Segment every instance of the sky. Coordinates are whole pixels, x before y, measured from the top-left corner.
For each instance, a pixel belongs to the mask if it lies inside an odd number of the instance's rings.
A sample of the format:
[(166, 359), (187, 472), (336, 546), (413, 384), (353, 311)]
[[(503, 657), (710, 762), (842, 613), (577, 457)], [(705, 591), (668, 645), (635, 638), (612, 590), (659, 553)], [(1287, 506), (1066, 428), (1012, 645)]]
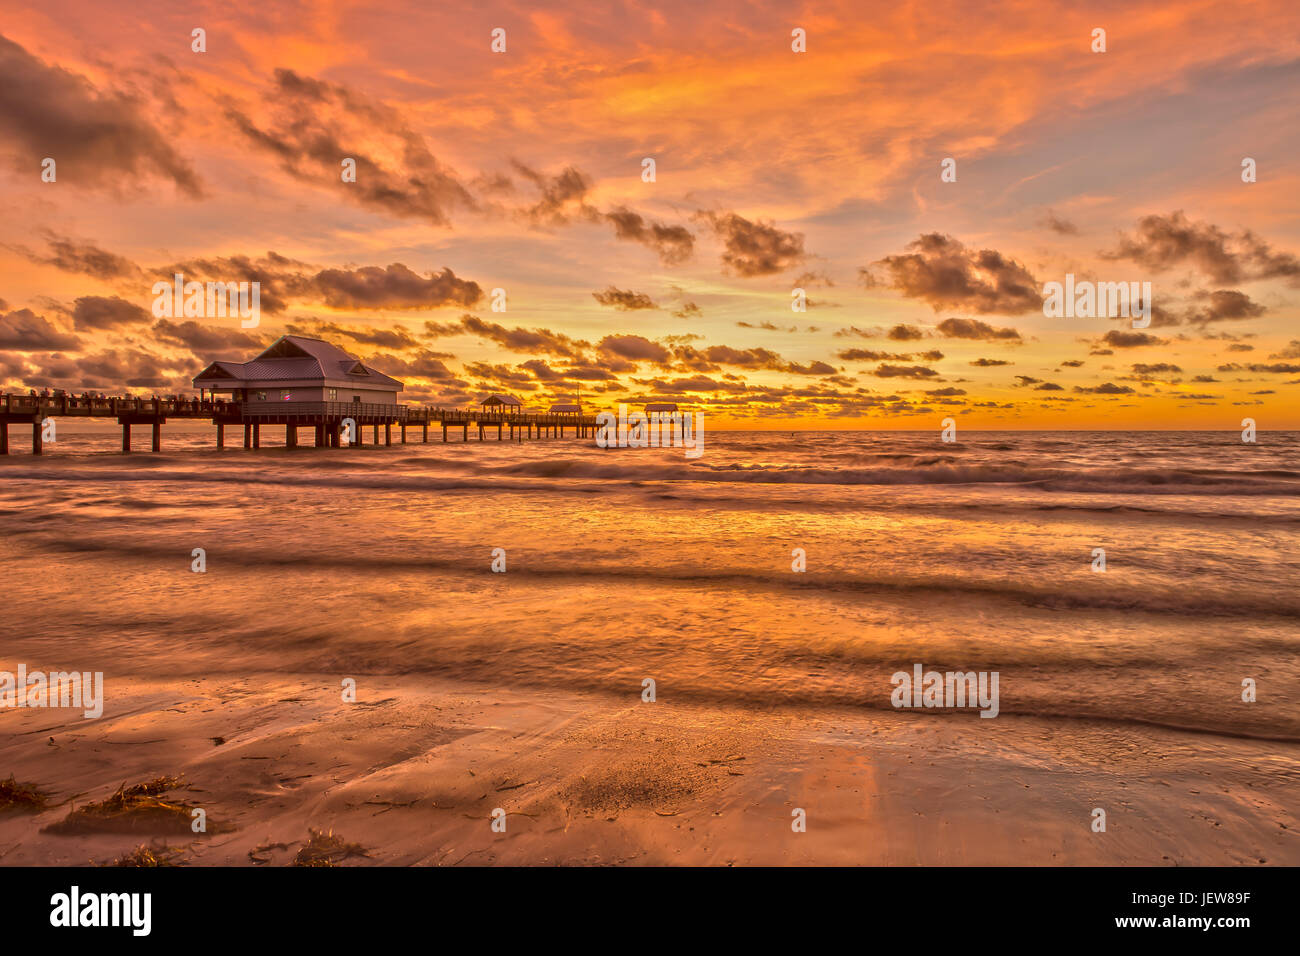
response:
[[(1147, 3), (534, 3), (260, 2), (256, 4), (0, 0), (0, 383), (8, 392), (47, 387), (150, 395), (192, 392), (191, 378), (215, 359), (246, 360), (285, 332), (326, 338), (405, 383), (402, 401), (459, 406), (507, 392), (534, 408), (579, 397), (589, 410), (667, 400), (704, 413), (715, 426), (766, 428), (936, 428), (948, 416), (967, 428), (1223, 428), (1300, 428), (1300, 11), (1293, 1)], [(179, 272), (189, 281), (260, 282), (260, 324), (245, 330), (237, 317), (156, 317), (152, 285)], [(1046, 315), (1043, 289), (1070, 274), (1079, 282), (1150, 282), (1152, 322), (1138, 331), (1127, 317)]]

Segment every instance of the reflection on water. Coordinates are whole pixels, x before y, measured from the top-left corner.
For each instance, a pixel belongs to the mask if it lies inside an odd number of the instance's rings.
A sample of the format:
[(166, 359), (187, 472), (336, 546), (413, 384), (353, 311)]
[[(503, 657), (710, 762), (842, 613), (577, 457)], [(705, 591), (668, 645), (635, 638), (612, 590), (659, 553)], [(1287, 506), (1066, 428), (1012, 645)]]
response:
[[(999, 670), (1002, 720), (1026, 714), (1154, 723), (1236, 735), (1300, 739), (1297, 649), (1300, 434), (1262, 433), (1258, 445), (1242, 445), (1236, 433), (969, 433), (947, 446), (933, 433), (711, 433), (705, 457), (691, 462), (677, 450), (603, 450), (575, 441), (407, 444), (382, 449), (215, 451), (211, 427), (167, 425), (162, 455), (119, 456), (117, 429), (60, 424), (59, 441), (42, 460), (16, 455), (0, 465), (0, 550), (9, 580), (0, 621), (9, 646), (33, 661), (132, 674), (194, 674), (253, 670), (434, 674), (515, 687), (623, 692), (653, 675), (661, 696), (752, 705), (889, 709), (890, 674), (920, 661), (929, 670)], [(1249, 676), (1261, 685), (1259, 704), (1240, 702), (1241, 681)], [(491, 574), (491, 551), (506, 548), (508, 572)], [(207, 574), (189, 571), (193, 548), (207, 551)], [(807, 553), (807, 572), (791, 571), (793, 549)], [(1097, 547), (1106, 551), (1106, 573), (1092, 571)]]

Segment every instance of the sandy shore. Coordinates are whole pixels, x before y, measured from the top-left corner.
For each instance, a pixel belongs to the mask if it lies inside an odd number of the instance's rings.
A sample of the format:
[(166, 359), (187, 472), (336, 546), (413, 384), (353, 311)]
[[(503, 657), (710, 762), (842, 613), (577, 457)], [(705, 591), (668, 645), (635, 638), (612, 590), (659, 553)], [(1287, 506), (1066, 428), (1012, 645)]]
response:
[[(641, 702), (635, 687), (624, 704), (599, 696), (557, 696), (401, 678), (363, 680), (356, 703), (344, 703), (333, 676), (277, 676), (159, 681), (110, 680), (104, 718), (84, 721), (76, 710), (0, 710), (0, 776), (38, 783), (54, 806), (40, 814), (0, 813), (0, 865), (108, 863), (149, 838), (129, 834), (58, 835), (41, 831), (77, 804), (103, 799), (118, 787), (166, 774), (182, 774), (190, 786), (183, 799), (205, 809), (216, 833), (166, 839), (188, 864), (281, 865), (290, 862), (312, 827), (332, 831), (369, 851), (348, 864), (431, 865), (532, 864), (1297, 864), (1295, 746), (1144, 728), (1085, 728), (1072, 721), (916, 717), (890, 713), (831, 712), (814, 716)], [(1107, 833), (1090, 831), (1092, 808), (1107, 809)], [(494, 833), (489, 820), (495, 807), (507, 811), (506, 833)], [(792, 832), (792, 810), (807, 812), (807, 831)]]

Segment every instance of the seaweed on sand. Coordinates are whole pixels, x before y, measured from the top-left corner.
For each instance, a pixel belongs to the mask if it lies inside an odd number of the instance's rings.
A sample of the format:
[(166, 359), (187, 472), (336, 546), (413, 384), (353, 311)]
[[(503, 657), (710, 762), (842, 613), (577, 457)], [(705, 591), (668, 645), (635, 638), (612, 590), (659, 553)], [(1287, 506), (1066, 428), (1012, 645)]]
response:
[(325, 832), (309, 828), (310, 839), (307, 844), (298, 852), (290, 866), (303, 867), (330, 867), (339, 865), (340, 861), (355, 856), (366, 857), (370, 855), (360, 843), (347, 843), (331, 831)]
[(0, 812), (9, 811), (40, 812), (46, 809), (47, 795), (34, 784), (18, 782), (12, 774), (7, 780), (0, 780)]
[(107, 799), (73, 808), (64, 819), (46, 827), (44, 831), (59, 834), (114, 833), (142, 832), (188, 834), (192, 832), (191, 827), (193, 806), (183, 801), (163, 799), (168, 792), (186, 786), (180, 777), (162, 776), (128, 787), (124, 784)]

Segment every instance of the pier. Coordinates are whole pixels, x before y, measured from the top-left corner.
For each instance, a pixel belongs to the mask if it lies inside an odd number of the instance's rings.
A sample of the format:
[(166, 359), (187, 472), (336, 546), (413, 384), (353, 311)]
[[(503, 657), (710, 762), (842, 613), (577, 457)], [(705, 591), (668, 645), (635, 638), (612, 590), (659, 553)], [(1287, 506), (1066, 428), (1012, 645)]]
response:
[(472, 430), (481, 442), (489, 435), (498, 441), (595, 437), (597, 416), (562, 412), (530, 412), (517, 407), (449, 408), (388, 403), (239, 401), (205, 398), (88, 398), (65, 394), (52, 396), (8, 394), (0, 395), (0, 455), (9, 454), (10, 423), (31, 424), (33, 454), (43, 454), (43, 424), (47, 418), (115, 418), (122, 429), (122, 452), (132, 452), (132, 426), (149, 426), (152, 452), (162, 451), (162, 427), (169, 419), (210, 420), (216, 428), (216, 448), (226, 448), (227, 428), (242, 427), (243, 448), (260, 448), (263, 426), (284, 427), (286, 447), (300, 448), (301, 429), (311, 428), (315, 447), (344, 447), (345, 422), (351, 421), (351, 448), (364, 446), (366, 428), (371, 430), (371, 444), (381, 444), (392, 446), (394, 427), (400, 443), (405, 444), (412, 429), (419, 429), (422, 443), (428, 443), (430, 428), (440, 428), (443, 443), (458, 432), (460, 442), (468, 441)]

